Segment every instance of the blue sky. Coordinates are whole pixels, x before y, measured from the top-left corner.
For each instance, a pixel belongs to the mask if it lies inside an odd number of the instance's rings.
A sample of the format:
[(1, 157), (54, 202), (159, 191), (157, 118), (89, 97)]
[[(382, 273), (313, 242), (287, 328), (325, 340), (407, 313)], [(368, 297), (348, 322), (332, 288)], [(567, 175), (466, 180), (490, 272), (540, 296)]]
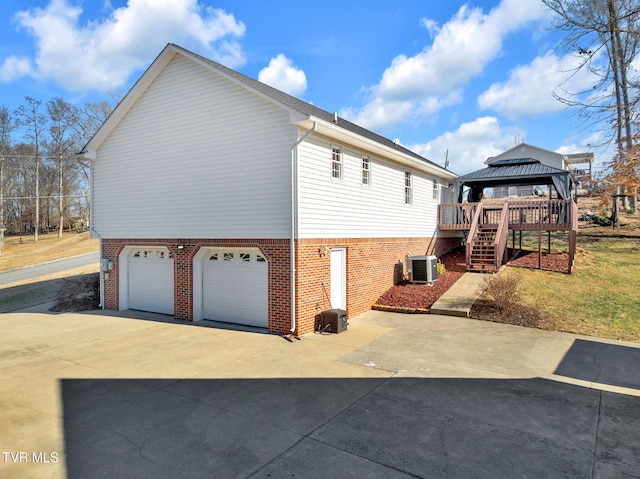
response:
[(599, 164), (609, 160), (610, 152), (592, 146), (600, 143), (602, 132), (585, 128), (578, 119), (551, 95), (554, 91), (564, 96), (587, 89), (595, 82), (586, 72), (571, 76), (576, 58), (554, 50), (562, 37), (539, 0), (478, 0), (469, 2), (424, 0), (295, 2), (282, 0), (25, 0), (0, 3), (0, 104), (14, 110), (28, 96), (47, 102), (56, 95), (76, 104), (110, 98), (126, 92), (168, 42), (175, 43), (339, 115), (401, 143), (443, 166), (447, 150), (451, 169), (460, 175), (483, 167), (483, 161), (522, 142), (563, 153), (593, 151)]

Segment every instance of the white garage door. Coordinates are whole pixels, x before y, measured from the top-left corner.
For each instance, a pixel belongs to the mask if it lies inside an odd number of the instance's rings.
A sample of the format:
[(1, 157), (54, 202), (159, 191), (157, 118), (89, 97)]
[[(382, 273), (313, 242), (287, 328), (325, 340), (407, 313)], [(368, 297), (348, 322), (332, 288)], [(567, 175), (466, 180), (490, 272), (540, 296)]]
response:
[(128, 308), (132, 309), (174, 315), (174, 273), (173, 260), (167, 248), (140, 248), (132, 251), (128, 257)]
[(263, 327), (268, 327), (268, 264), (265, 258), (257, 248), (246, 249), (212, 250), (205, 255), (202, 260), (203, 284), (202, 290), (203, 304), (203, 318), (211, 320)]

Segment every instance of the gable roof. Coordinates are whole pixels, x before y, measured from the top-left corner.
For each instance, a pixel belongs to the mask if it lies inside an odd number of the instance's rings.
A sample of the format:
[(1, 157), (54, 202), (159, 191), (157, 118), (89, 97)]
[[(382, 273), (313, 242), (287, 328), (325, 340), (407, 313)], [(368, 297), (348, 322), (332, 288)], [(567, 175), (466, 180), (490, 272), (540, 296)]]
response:
[(563, 155), (553, 151), (542, 148), (522, 142), (514, 147), (499, 154), (495, 156), (487, 158), (484, 163), (488, 165), (494, 163), (497, 159), (501, 157), (508, 156), (512, 153), (523, 148), (524, 146), (524, 152), (527, 149), (531, 149), (539, 151), (556, 157), (560, 159)]
[(564, 154), (559, 153), (522, 142), (514, 147), (495, 156), (487, 158), (484, 163), (488, 165), (495, 163), (496, 159), (503, 157), (508, 156), (517, 150), (521, 150), (525, 152), (529, 149), (535, 150), (562, 160), (565, 164), (570, 165), (588, 163), (592, 163), (594, 160), (594, 154), (591, 152)]
[(413, 163), (427, 168), (442, 177), (452, 179), (458, 176), (433, 162), (391, 140), (346, 120), (306, 102), (213, 61), (169, 42), (146, 70), (83, 149), (90, 156), (100, 145), (169, 62), (178, 54), (182, 55), (194, 61), (283, 108), (289, 111), (292, 123), (310, 129), (313, 122), (320, 122), (322, 126), (322, 133), (330, 137), (336, 136), (349, 139), (361, 138), (370, 145), (376, 146), (384, 151), (406, 159)]

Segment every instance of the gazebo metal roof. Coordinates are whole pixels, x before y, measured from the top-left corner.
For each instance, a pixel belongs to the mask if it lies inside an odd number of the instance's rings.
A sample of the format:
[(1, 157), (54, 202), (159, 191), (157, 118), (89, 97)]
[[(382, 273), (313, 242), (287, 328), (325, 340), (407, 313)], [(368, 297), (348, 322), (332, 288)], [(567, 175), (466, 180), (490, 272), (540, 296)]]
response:
[(519, 159), (509, 159), (497, 161), (486, 168), (458, 177), (454, 181), (455, 188), (458, 193), (458, 201), (462, 202), (462, 193), (465, 186), (471, 188), (473, 196), (479, 198), (483, 189), (488, 187), (505, 186), (540, 185), (546, 184), (554, 186), (560, 198), (567, 199), (571, 197), (571, 183), (570, 172), (542, 164), (537, 160), (530, 158), (521, 158)]

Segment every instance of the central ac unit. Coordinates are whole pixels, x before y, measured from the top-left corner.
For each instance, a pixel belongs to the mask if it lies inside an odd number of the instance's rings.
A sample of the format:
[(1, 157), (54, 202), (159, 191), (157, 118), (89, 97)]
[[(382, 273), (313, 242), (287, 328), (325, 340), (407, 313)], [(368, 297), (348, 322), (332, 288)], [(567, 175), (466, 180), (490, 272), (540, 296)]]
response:
[(433, 283), (438, 278), (437, 263), (437, 256), (409, 256), (408, 261), (409, 275), (411, 283)]

